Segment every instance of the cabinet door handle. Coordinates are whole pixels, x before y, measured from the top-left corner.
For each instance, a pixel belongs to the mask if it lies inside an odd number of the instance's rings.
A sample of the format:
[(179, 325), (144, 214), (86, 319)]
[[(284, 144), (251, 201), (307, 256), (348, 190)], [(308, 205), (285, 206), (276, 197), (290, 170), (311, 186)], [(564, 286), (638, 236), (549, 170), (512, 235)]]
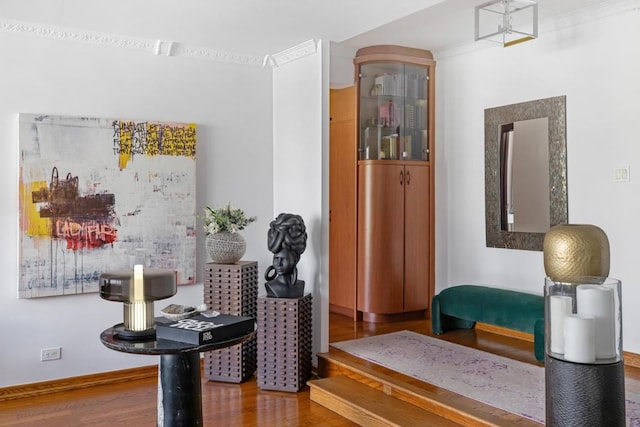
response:
[(410, 171), (407, 171), (406, 176), (406, 181), (407, 185), (410, 185), (411, 176), (410, 175)]
[(400, 185), (403, 185), (404, 175), (403, 176), (403, 171), (400, 171), (400, 175), (399, 176), (400, 180), (399, 181)]

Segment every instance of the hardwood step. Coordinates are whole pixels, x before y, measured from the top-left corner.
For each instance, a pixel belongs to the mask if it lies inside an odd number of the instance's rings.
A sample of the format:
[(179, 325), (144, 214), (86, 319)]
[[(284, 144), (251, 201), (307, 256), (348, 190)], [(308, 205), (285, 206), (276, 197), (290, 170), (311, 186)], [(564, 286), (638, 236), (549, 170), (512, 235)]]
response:
[(542, 424), (514, 414), (489, 406), (477, 401), (399, 373), (333, 348), (327, 353), (318, 354), (318, 377), (327, 378), (341, 376), (349, 378), (405, 402), (453, 422), (459, 425), (472, 427), (481, 426), (499, 426), (540, 427)]
[(379, 391), (360, 382), (343, 376), (338, 376), (308, 381), (310, 388), (310, 399), (315, 402), (328, 408), (346, 418), (360, 425), (375, 427), (390, 426), (399, 427), (422, 426), (442, 427), (459, 426), (459, 424), (431, 413), (416, 406)]

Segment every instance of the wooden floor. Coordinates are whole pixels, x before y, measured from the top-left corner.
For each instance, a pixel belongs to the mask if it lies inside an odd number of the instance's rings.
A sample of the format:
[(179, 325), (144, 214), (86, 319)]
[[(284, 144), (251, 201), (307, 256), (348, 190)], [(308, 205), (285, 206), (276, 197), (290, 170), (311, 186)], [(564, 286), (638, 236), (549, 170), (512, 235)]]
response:
[[(92, 426), (154, 426), (156, 421), (157, 380), (153, 378), (126, 383), (101, 386), (68, 392), (56, 393), (35, 398), (0, 402), (0, 426), (45, 426), (49, 427)], [(253, 379), (241, 384), (231, 384), (203, 381), (203, 410), (205, 426), (256, 426), (260, 427), (283, 426), (355, 426), (352, 422), (309, 400), (309, 388), (297, 393), (276, 392), (260, 390)], [(533, 343), (475, 330), (459, 330), (440, 335), (443, 339), (513, 358), (525, 362), (537, 364), (533, 355)], [(338, 315), (330, 315), (330, 341), (335, 342), (407, 329), (431, 336), (430, 325), (426, 320), (381, 324), (353, 322), (349, 319)], [(626, 374), (640, 379), (640, 374), (633, 369)]]

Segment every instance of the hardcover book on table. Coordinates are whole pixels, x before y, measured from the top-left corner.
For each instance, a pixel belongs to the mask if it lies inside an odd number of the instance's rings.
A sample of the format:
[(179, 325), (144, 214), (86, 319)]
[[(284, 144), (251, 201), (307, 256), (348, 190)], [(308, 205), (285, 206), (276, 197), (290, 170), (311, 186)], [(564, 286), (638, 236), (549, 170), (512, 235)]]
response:
[(221, 314), (215, 317), (208, 317), (200, 315), (178, 320), (172, 320), (160, 317), (155, 319), (156, 333), (157, 339), (163, 339), (184, 342), (199, 345), (217, 341), (222, 341), (246, 334), (254, 331), (255, 319), (249, 317)]

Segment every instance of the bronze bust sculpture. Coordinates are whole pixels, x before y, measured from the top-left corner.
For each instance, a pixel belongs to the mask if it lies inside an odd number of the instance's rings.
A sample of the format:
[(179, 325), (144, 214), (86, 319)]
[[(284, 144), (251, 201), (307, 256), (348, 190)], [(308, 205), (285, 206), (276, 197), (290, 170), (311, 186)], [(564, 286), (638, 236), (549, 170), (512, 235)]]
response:
[(268, 233), (268, 249), (274, 254), (273, 264), (266, 269), (265, 273), (267, 297), (279, 298), (298, 298), (303, 297), (305, 282), (297, 279), (297, 264), (306, 247), (306, 241), (307, 237), (305, 224), (301, 216), (288, 213), (281, 213), (270, 225)]

